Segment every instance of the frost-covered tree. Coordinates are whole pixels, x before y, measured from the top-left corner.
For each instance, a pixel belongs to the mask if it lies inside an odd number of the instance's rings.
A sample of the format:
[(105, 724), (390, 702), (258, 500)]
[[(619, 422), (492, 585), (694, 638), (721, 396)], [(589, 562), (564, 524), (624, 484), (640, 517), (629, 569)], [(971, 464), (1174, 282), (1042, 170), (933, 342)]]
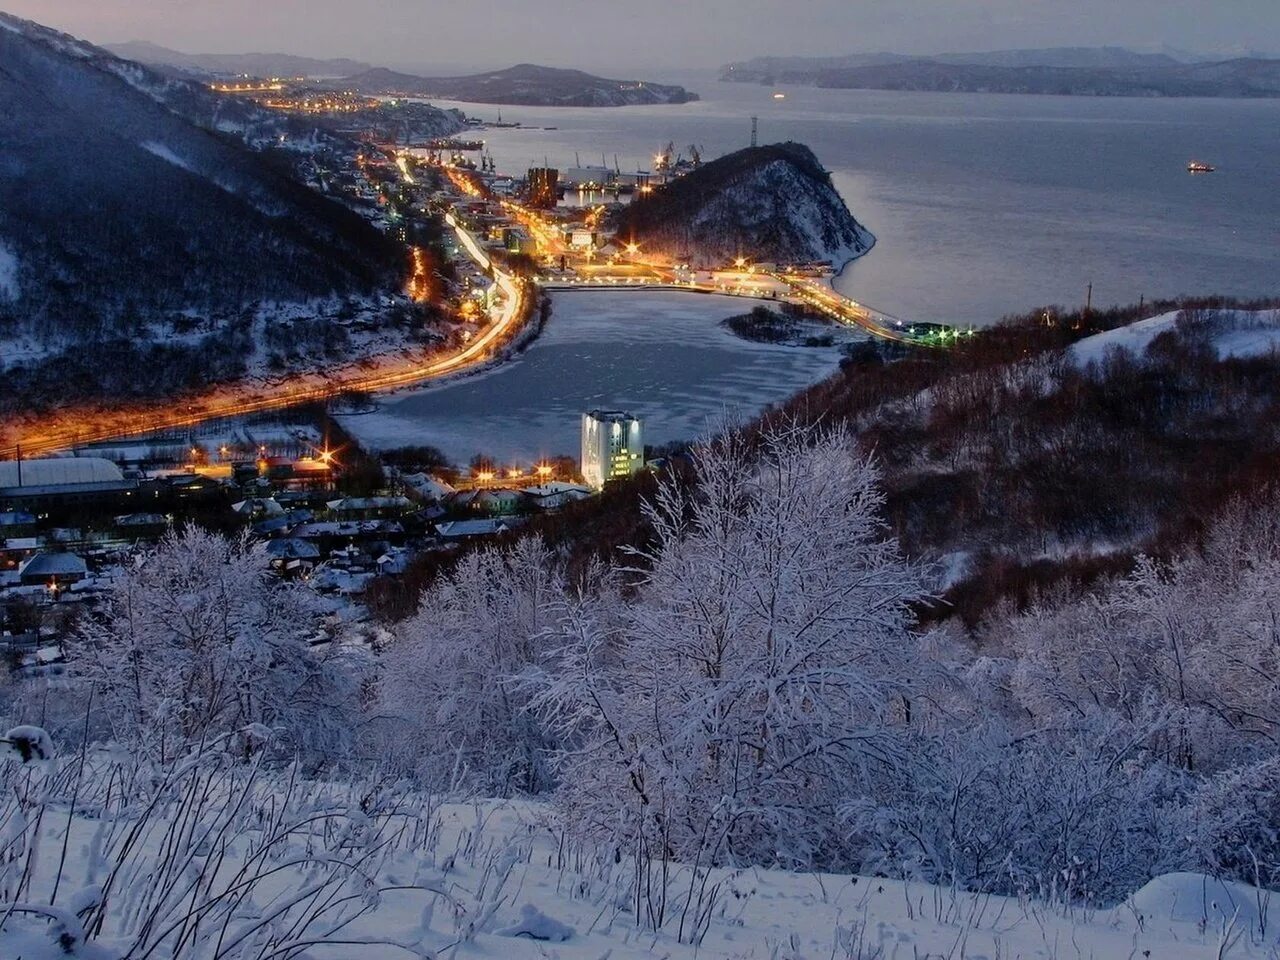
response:
[(1191, 784), (1186, 778), (1146, 751), (1151, 729), (1126, 723), (1116, 713), (1094, 709), (1069, 728), (1022, 732), (994, 719), (951, 728), (941, 734), (914, 738), (909, 761), (884, 771), (863, 795), (851, 800), (843, 809), (859, 848), (855, 861), (861, 871), (911, 877), (970, 890), (1094, 904), (1113, 904), (1159, 873), (1193, 867), (1194, 857), (1187, 847), (1183, 802)]
[(391, 752), (398, 762), (436, 788), (471, 790), (486, 795), (541, 792), (551, 784), (547, 756), (550, 745), (538, 721), (527, 708), (528, 695), (510, 681), (544, 659), (545, 631), (554, 623), (553, 610), (563, 598), (564, 583), (541, 539), (525, 537), (509, 550), (489, 548), (465, 556), (456, 569), (423, 593), (418, 614), (401, 626), (386, 654), (381, 688), (380, 727), (387, 732)]
[(267, 739), (278, 749), (316, 760), (341, 758), (350, 743), (358, 713), (359, 688), (367, 664), (360, 652), (322, 631), (324, 612), (307, 586), (274, 578), (263, 546), (243, 536), (229, 539), (191, 526), (170, 536), (124, 571), (103, 617), (83, 624), (73, 655), (73, 688), (86, 704), (90, 697), (103, 734), (163, 759), (185, 751), (192, 743), (239, 731), (245, 751)]
[(1214, 525), (1203, 549), (1164, 564), (1142, 557), (1130, 575), (1076, 601), (1040, 607), (988, 627), (985, 643), (1004, 650), (1011, 662), (1009, 689), (1014, 702), (1040, 725), (1070, 725), (1096, 707), (1112, 710), (1131, 723), (1154, 704), (1167, 715), (1168, 722), (1155, 729), (1151, 750), (1171, 763), (1191, 771), (1215, 769), (1252, 761), (1259, 751), (1273, 751), (1280, 737), (1280, 510), (1273, 501), (1259, 505), (1233, 505)]
[(562, 616), (558, 653), (537, 700), (571, 748), (562, 756), (560, 796), (570, 820), (590, 835), (641, 841), (661, 855), (806, 865), (842, 859), (836, 812), (843, 799), (858, 790), (872, 768), (901, 760), (900, 731), (912, 721), (914, 686), (929, 668), (918, 659), (908, 606), (924, 594), (923, 572), (906, 562), (882, 528), (876, 470), (844, 432), (783, 427), (770, 431), (754, 446), (733, 438), (717, 441), (697, 453), (695, 486), (666, 476), (647, 512), (656, 535), (654, 546), (637, 554), (630, 587), (638, 593), (624, 604), (603, 595), (570, 599)]

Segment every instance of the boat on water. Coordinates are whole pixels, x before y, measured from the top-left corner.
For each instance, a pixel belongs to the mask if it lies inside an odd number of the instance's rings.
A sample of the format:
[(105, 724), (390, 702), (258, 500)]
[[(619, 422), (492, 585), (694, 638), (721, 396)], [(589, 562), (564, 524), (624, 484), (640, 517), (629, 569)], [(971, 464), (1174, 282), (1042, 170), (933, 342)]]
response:
[(775, 92), (773, 95), (773, 99), (778, 100), (782, 100), (786, 98), (786, 94), (781, 92)]
[(1215, 172), (1216, 168), (1209, 164), (1193, 160), (1187, 164), (1187, 171), (1192, 174), (1207, 173)]

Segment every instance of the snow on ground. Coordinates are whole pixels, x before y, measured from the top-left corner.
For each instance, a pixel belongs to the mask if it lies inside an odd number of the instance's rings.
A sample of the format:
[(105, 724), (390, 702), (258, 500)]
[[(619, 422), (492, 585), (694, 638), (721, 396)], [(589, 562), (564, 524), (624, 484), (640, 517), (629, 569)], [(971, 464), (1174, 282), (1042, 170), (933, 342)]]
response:
[(154, 141), (146, 141), (139, 144), (143, 149), (155, 156), (175, 166), (192, 173), (197, 172), (191, 164), (179, 156), (170, 148), (164, 144)]
[(1, 239), (0, 242), (0, 299), (15, 300), (19, 295), (19, 283), (18, 279), (19, 263), (17, 257)]
[[(1196, 336), (1205, 336), (1221, 357), (1242, 357), (1263, 355), (1280, 348), (1280, 310), (1247, 311), (1222, 310), (1205, 312), (1194, 328)], [(1140, 356), (1160, 334), (1177, 329), (1178, 310), (1150, 318), (1085, 338), (1071, 347), (1070, 356), (1081, 365), (1102, 361), (1110, 350), (1119, 349)]]
[(647, 444), (697, 438), (725, 410), (749, 416), (836, 371), (841, 356), (839, 347), (803, 347), (747, 342), (720, 326), (721, 319), (748, 312), (761, 301), (727, 296), (655, 291), (574, 291), (554, 295), (552, 318), (541, 335), (520, 357), (479, 374), (382, 398), (377, 412), (342, 417), (343, 426), (368, 448), (385, 449), (418, 444), (436, 445), (456, 462), (465, 463), (477, 452), (522, 461), (579, 451), (581, 413), (600, 407), (623, 408), (643, 418)]
[[(524, 802), (479, 801), (427, 807), (414, 841), (402, 829), (385, 858), (367, 858), (373, 824), (357, 811), (349, 815), (354, 830), (332, 855), (315, 849), (316, 864), (293, 871), (283, 848), (267, 858), (244, 909), (229, 928), (219, 921), (217, 899), (210, 903), (210, 926), (232, 939), (253, 929), (262, 917), (290, 916), (288, 903), (333, 902), (346, 881), (340, 868), (331, 882), (322, 876), (339, 861), (366, 856), (349, 885), (348, 906), (366, 904), (368, 910), (337, 930), (338, 944), (313, 946), (305, 954), (315, 960), (397, 960), (426, 957), (516, 960), (696, 960), (1103, 960), (1108, 957), (1159, 960), (1244, 960), (1276, 957), (1278, 911), (1259, 890), (1185, 873), (1158, 877), (1114, 909), (1092, 910), (871, 877), (756, 869), (693, 871), (672, 863), (664, 882), (659, 864), (640, 898), (640, 916), (663, 912), (661, 924), (638, 922), (632, 858), (567, 845), (547, 808)], [(246, 832), (212, 840), (167, 834), (164, 825), (191, 815), (180, 803), (169, 815), (153, 813), (109, 899), (100, 947), (111, 943), (114, 923), (134, 911), (153, 909), (147, 882), (132, 870), (157, 870), (155, 884), (182, 887), (165, 850), (194, 877), (213, 848), (218, 848), (218, 884), (249, 882), (233, 875), (254, 840)], [(100, 897), (109, 862), (100, 854), (104, 838), (128, 830), (128, 819), (114, 824), (75, 815), (59, 907), (87, 911)], [(113, 957), (115, 952), (61, 952), (50, 943), (46, 921), (21, 915), (0, 934), (0, 955), (40, 960), (57, 957)], [(68, 818), (49, 815), (28, 901), (48, 903)], [(315, 794), (313, 819), (333, 818), (352, 800), (336, 784)], [(329, 912), (317, 928), (301, 931), (282, 918), (277, 936), (306, 938), (338, 915)], [(175, 894), (159, 917), (182, 916), (184, 898)], [(299, 807), (305, 825), (311, 805)], [(332, 831), (343, 821), (327, 819)]]

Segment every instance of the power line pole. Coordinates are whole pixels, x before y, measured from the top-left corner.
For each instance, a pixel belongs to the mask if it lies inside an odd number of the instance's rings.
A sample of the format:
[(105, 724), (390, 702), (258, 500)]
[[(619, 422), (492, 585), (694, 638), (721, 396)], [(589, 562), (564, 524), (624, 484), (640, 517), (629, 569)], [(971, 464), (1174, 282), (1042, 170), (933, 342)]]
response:
[(758, 146), (758, 116), (752, 116), (751, 148), (754, 148)]

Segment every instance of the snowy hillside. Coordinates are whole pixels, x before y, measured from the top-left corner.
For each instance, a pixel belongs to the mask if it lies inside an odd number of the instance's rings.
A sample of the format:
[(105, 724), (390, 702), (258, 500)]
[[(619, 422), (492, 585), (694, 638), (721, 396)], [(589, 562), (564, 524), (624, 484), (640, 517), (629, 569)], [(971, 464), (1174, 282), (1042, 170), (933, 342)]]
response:
[(640, 242), (645, 249), (700, 266), (722, 266), (741, 256), (759, 262), (795, 263), (829, 260), (838, 268), (870, 250), (875, 237), (853, 217), (813, 153), (800, 143), (785, 143), (741, 150), (713, 161), (621, 209), (613, 220), (621, 240)]
[(1070, 348), (1070, 356), (1078, 363), (1101, 362), (1111, 351), (1121, 350), (1139, 357), (1157, 338), (1165, 334), (1177, 334), (1212, 347), (1221, 358), (1265, 355), (1280, 350), (1280, 310), (1247, 311), (1237, 310), (1198, 310), (1170, 312), (1085, 338)]
[(1163, 960), (1240, 960), (1275, 957), (1277, 909), (1263, 891), (1188, 873), (1159, 876), (1116, 908), (1095, 911), (868, 876), (758, 869), (692, 869), (688, 864), (618, 860), (610, 848), (575, 844), (544, 805), (494, 801), (450, 803), (376, 782), (325, 783), (251, 764), (236, 764), (211, 747), (169, 764), (149, 766), (116, 749), (42, 760), (51, 743), (39, 728), (24, 727), (5, 734), (15, 746), (0, 764), (5, 830), (1, 868), (0, 956), (25, 960), (117, 960), (147, 956), (200, 960), (276, 957), (357, 960), (503, 957), (507, 960), (630, 960), (711, 958), (765, 960), (1039, 960), (1142, 957)]
[(99, 612), (75, 622), (63, 667), (0, 676), (0, 958), (349, 959), (504, 957), (534, 960), (660, 957), (780, 960), (1275, 959), (1280, 943), (1270, 891), (1280, 887), (1280, 688), (1274, 623), (1280, 570), (1280, 499), (1231, 507), (1204, 529), (1204, 551), (1149, 561), (1079, 597), (1049, 597), (1020, 611), (993, 607), (981, 636), (916, 623), (936, 576), (884, 535), (878, 471), (845, 430), (789, 424), (699, 449), (689, 473), (661, 473), (649, 497), (644, 545), (575, 573), (537, 536), (467, 551), (422, 590), (418, 612), (379, 627), (351, 623), (307, 580), (273, 575), (266, 543), (185, 527), (115, 574)]
[[(14, 395), (41, 381), (35, 363), (90, 342), (164, 343), (178, 349), (197, 331), (203, 336), (225, 335), (219, 351), (198, 350), (200, 368), (232, 367), (253, 348), (253, 319), (269, 304), (296, 304), (372, 297), (395, 286), (403, 267), (401, 249), (355, 213), (306, 187), (293, 176), (289, 152), (250, 150), (289, 134), (258, 107), (215, 96), (198, 86), (168, 79), (61, 34), (0, 14), (0, 269), (0, 336), (7, 344), (0, 370), (23, 362), (33, 380), (11, 381)], [(92, 392), (94, 376), (73, 375), (63, 362), (59, 390)], [(304, 145), (313, 150), (338, 141), (319, 133)], [(187, 361), (174, 357), (174, 370)]]

